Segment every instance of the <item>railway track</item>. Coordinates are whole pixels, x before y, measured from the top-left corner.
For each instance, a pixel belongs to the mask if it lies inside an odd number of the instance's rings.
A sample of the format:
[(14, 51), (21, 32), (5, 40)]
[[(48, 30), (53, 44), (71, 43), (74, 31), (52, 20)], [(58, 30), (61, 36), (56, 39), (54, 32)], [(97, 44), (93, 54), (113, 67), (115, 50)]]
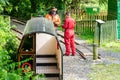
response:
[(17, 34), (16, 38), (17, 36), (18, 40), (21, 40), (22, 39), (22, 35), (23, 33), (16, 29), (12, 28), (12, 31), (16, 33)]
[[(76, 49), (77, 53), (85, 60), (86, 60), (88, 55), (90, 55), (91, 57), (92, 53), (89, 49), (84, 46), (80, 45), (81, 44), (85, 42), (83, 41), (82, 41), (75, 39)], [(26, 23), (24, 22), (19, 21), (15, 19), (11, 19), (11, 24), (12, 22), (18, 25), (15, 25), (18, 27), (14, 29), (11, 29), (17, 34), (17, 38), (20, 40), (21, 40), (23, 35), (22, 36), (23, 32), (22, 29), (23, 31)], [(64, 35), (63, 37), (63, 32), (62, 31), (58, 31), (57, 33), (59, 41), (64, 44), (64, 38), (63, 40)], [(19, 26), (19, 25), (23, 27), (21, 29)], [(14, 25), (13, 23), (12, 25)]]
[[(86, 55), (85, 57), (84, 53), (82, 53), (77, 47), (76, 49), (77, 53), (84, 59), (86, 59)], [(61, 43), (65, 44), (63, 38), (61, 39), (59, 38)]]
[[(87, 56), (92, 56), (92, 54), (93, 54), (91, 50), (84, 45), (85, 43), (85, 41), (79, 39), (75, 39), (76, 48), (76, 52), (84, 59), (86, 60), (87, 58)], [(64, 35), (65, 34), (61, 31), (58, 31), (57, 35), (59, 36), (60, 43), (61, 41), (64, 45), (64, 39), (63, 41)]]

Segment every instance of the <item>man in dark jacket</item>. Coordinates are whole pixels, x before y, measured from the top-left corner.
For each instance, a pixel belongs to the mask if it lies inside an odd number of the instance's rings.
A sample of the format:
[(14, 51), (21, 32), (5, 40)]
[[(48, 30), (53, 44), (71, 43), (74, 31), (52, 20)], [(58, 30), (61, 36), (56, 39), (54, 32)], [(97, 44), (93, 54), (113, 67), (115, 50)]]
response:
[(66, 12), (66, 15), (64, 23), (62, 27), (63, 28), (65, 29), (64, 36), (65, 45), (66, 49), (66, 54), (65, 52), (66, 56), (69, 56), (70, 54), (70, 48), (72, 51), (72, 56), (75, 56), (76, 55), (76, 51), (74, 39), (75, 39), (74, 28), (76, 23), (74, 19), (71, 17), (69, 12)]

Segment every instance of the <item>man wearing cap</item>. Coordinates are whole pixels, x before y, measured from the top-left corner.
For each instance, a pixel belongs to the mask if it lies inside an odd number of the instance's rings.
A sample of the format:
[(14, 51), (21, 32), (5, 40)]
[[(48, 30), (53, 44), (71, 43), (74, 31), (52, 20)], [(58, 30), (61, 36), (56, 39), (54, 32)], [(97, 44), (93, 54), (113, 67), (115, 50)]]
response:
[(46, 18), (53, 21), (55, 30), (57, 30), (57, 27), (60, 25), (61, 21), (59, 15), (56, 13), (57, 9), (58, 8), (52, 7), (50, 12), (45, 16)]

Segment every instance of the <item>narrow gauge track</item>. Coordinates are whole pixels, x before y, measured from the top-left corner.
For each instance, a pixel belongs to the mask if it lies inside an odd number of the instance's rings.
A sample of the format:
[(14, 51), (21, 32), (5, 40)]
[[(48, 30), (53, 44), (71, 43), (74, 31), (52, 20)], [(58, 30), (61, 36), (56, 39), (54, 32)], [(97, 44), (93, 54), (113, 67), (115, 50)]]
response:
[[(24, 31), (23, 27), (25, 27), (26, 23), (27, 22), (20, 21), (14, 18), (11, 18), (11, 25), (13, 25), (18, 26), (16, 28), (12, 28), (12, 31), (16, 33), (17, 35), (17, 37), (20, 41), (22, 39), (23, 33), (23, 29)], [(18, 27), (20, 26), (18, 25), (23, 26), (22, 29), (21, 31)], [(14, 25), (14, 23), (15, 23), (15, 24)]]
[[(86, 60), (86, 56), (83, 54), (85, 53), (83, 53), (78, 49), (76, 47), (77, 54), (78, 52), (80, 56), (85, 60)], [(61, 43), (65, 44), (63, 40), (60, 40)]]
[(17, 35), (18, 40), (21, 40), (22, 38), (22, 34), (24, 34), (16, 29), (12, 28), (12, 31), (16, 33)]
[[(17, 28), (19, 27), (18, 25), (16, 29), (12, 29), (17, 35), (17, 37), (20, 41), (22, 38), (22, 34), (24, 33)], [(85, 53), (84, 55), (84, 51), (83, 53), (80, 49), (76, 48), (77, 53), (85, 60), (87, 59)], [(20, 25), (26, 26), (24, 25), (27, 23), (20, 21), (19, 21), (15, 19), (11, 19), (12, 21)], [(57, 38), (61, 41), (60, 42), (64, 44), (63, 37), (58, 31), (57, 35), (58, 33), (58, 37), (61, 37), (61, 39)], [(76, 40), (75, 43), (77, 46), (79, 44)], [(85, 47), (84, 46), (84, 48), (85, 48)], [(87, 48), (86, 47), (86, 49), (87, 49)]]

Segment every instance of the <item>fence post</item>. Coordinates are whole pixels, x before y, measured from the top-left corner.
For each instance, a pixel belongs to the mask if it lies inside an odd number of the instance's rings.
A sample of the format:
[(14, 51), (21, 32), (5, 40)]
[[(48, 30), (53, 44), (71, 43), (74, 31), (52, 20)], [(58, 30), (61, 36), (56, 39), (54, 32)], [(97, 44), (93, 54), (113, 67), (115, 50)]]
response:
[(98, 57), (98, 48), (97, 50), (98, 44), (100, 47), (100, 41), (101, 29), (101, 24), (106, 23), (104, 21), (100, 20), (96, 20), (97, 24), (96, 28), (95, 26), (94, 37), (94, 38), (93, 42), (94, 40), (93, 45), (93, 60), (96, 60)]

